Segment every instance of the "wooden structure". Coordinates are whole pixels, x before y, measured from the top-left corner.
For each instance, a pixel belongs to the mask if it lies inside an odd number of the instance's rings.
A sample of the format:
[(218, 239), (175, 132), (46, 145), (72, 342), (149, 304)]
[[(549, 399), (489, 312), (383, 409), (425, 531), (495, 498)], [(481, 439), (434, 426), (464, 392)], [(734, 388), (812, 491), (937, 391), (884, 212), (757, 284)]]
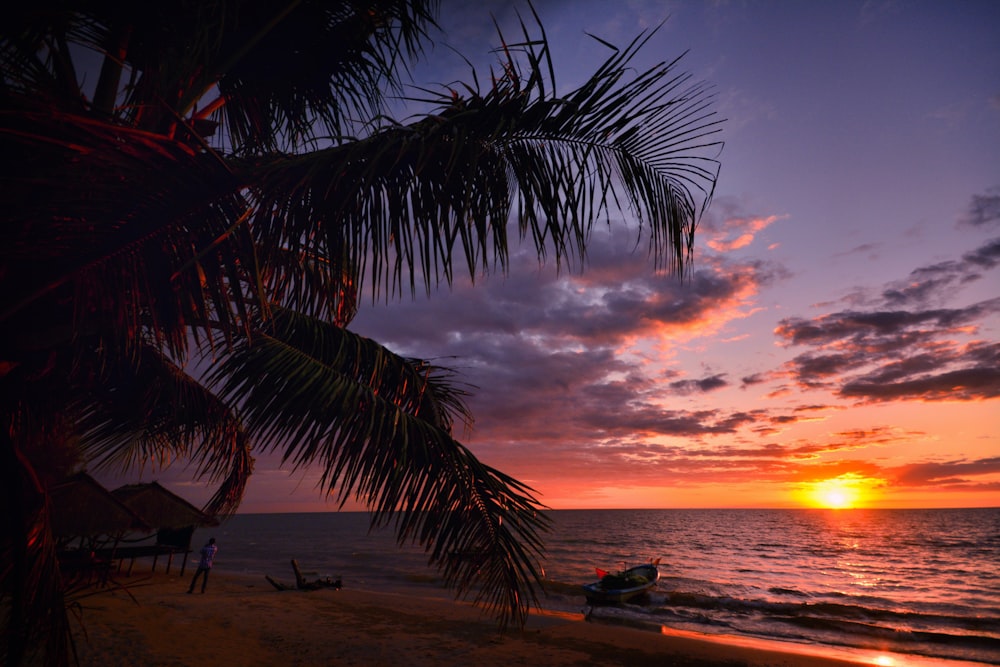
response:
[(153, 571), (160, 555), (167, 555), (166, 571), (169, 572), (174, 554), (184, 554), (180, 574), (184, 574), (188, 555), (191, 551), (191, 540), (195, 528), (220, 525), (215, 518), (206, 514), (179, 496), (171, 492), (156, 482), (123, 486), (112, 491), (112, 495), (156, 529), (155, 542), (148, 544), (119, 547), (117, 551), (118, 558), (130, 558), (129, 573), (136, 558), (153, 556)]
[(149, 530), (151, 526), (139, 515), (85, 472), (81, 472), (50, 488), (49, 495), (52, 508), (51, 525), (54, 537), (61, 541), (99, 536), (112, 536), (131, 531)]
[(88, 474), (81, 472), (50, 488), (51, 526), (57, 545), (60, 567), (66, 579), (83, 583), (106, 583), (116, 543), (128, 532), (151, 530), (151, 526), (140, 516), (108, 491)]

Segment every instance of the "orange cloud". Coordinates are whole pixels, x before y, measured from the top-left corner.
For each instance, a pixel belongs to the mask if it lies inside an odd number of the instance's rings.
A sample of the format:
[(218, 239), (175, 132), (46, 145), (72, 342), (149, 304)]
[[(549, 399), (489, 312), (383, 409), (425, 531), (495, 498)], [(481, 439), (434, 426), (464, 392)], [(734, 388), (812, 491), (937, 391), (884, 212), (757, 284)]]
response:
[(718, 252), (726, 252), (746, 247), (754, 241), (756, 235), (776, 221), (790, 217), (786, 215), (773, 215), (765, 217), (753, 217), (749, 218), (739, 217), (727, 218), (718, 229), (711, 230), (711, 235), (705, 243), (708, 247)]

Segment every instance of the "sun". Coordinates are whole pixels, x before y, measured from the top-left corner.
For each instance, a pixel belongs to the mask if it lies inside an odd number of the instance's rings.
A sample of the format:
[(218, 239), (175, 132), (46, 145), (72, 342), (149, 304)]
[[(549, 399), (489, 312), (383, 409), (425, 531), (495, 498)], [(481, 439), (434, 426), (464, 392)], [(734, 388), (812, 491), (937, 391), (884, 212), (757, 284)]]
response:
[(862, 492), (858, 480), (845, 476), (812, 483), (808, 496), (809, 504), (816, 507), (831, 509), (849, 509), (857, 507), (862, 498)]
[(822, 490), (821, 503), (826, 507), (832, 509), (844, 509), (852, 507), (854, 503), (852, 497), (853, 493), (845, 488), (831, 485), (830, 487)]

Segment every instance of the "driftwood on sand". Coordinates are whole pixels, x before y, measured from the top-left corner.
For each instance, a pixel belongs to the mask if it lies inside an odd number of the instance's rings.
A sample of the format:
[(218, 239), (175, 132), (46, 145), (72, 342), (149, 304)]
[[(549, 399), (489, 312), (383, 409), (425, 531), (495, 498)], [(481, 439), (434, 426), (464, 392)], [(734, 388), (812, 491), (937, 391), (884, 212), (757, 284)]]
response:
[(334, 579), (329, 577), (316, 579), (312, 581), (307, 581), (302, 575), (296, 559), (291, 559), (291, 565), (295, 575), (296, 583), (294, 587), (289, 586), (274, 579), (270, 575), (265, 575), (266, 580), (275, 588), (280, 591), (295, 590), (314, 590), (330, 588), (338, 590), (342, 588), (342, 582), (340, 578)]

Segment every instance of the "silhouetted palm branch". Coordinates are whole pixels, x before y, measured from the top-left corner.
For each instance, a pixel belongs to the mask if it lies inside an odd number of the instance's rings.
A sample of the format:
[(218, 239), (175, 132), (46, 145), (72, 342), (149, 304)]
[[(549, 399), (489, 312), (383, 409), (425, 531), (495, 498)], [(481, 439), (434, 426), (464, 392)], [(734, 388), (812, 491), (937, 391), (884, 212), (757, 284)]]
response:
[(224, 495), (230, 502), (212, 508), (214, 513), (231, 513), (237, 508), (252, 469), (248, 435), (230, 405), (219, 399), (194, 378), (153, 348), (146, 346), (137, 361), (105, 369), (103, 379), (89, 387), (78, 387), (74, 404), (78, 411), (77, 423), (81, 434), (81, 447), (87, 459), (99, 468), (127, 471), (149, 466), (155, 469), (164, 469), (178, 461), (194, 463), (197, 477), (215, 483), (225, 482)]
[(450, 372), (415, 360), (400, 358), (372, 341), (334, 325), (277, 308), (265, 327), (237, 346), (213, 368), (209, 381), (225, 400), (241, 407), (248, 427), (262, 447), (281, 450), (283, 459), (296, 467), (321, 465), (323, 487), (343, 501), (357, 496), (373, 511), (373, 524), (396, 522), (400, 541), (414, 540), (428, 550), (432, 564), (441, 568), (446, 581), (462, 593), (474, 587), (505, 622), (521, 622), (529, 604), (537, 601), (539, 575), (534, 565), (542, 550), (538, 532), (548, 524), (529, 488), (481, 463), (451, 435), (454, 418), (469, 419), (460, 390), (451, 384)]
[[(550, 94), (556, 83), (546, 80), (545, 51), (532, 42), (523, 43), (528, 70), (523, 72), (512, 51), (501, 78), (485, 96), (470, 90), (467, 97), (446, 95), (423, 100), (442, 104), (436, 113), (411, 125), (387, 127), (362, 140), (305, 154), (264, 156), (235, 169), (255, 169), (249, 193), (255, 204), (254, 230), (270, 247), (337, 256), (349, 251), (351, 264), (366, 268), (358, 274), (373, 276), (376, 291), (396, 292), (454, 279), (456, 258), (464, 258), (470, 276), (495, 267), (505, 269), (509, 250), (508, 221), (517, 219), (521, 236), (531, 236), (540, 256), (553, 250), (557, 262), (582, 256), (594, 221), (609, 214), (609, 204), (618, 204), (650, 229), (651, 251), (679, 272), (691, 250), (696, 221), (711, 195), (718, 164), (704, 152), (718, 146), (710, 137), (720, 130), (707, 89), (675, 73), (676, 61), (662, 64), (627, 82), (630, 60), (648, 36), (612, 56), (584, 86), (560, 98)], [(700, 204), (690, 190), (702, 192)]]

